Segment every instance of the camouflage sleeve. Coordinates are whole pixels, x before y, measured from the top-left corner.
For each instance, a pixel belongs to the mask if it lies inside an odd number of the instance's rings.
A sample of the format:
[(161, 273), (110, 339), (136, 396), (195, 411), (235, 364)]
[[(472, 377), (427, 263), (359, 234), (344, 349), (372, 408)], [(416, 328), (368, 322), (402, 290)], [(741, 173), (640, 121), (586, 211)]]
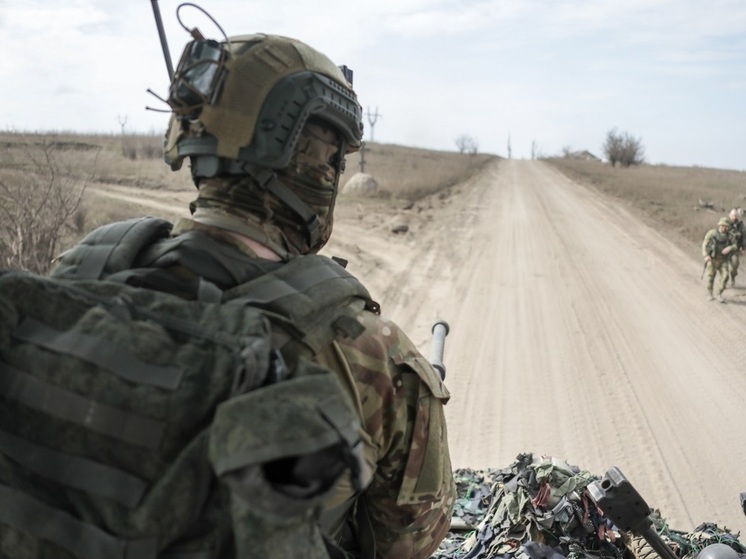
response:
[(376, 543), (377, 557), (381, 559), (430, 557), (448, 531), (455, 497), (455, 486), (452, 474), (443, 406), (450, 397), (438, 374), (404, 334), (394, 323), (366, 311), (360, 319), (367, 331), (355, 340), (342, 340), (339, 345), (351, 372), (359, 395), (364, 426), (374, 452), (374, 477), (365, 493), (365, 497)]
[(702, 246), (702, 253), (703, 257), (707, 257), (709, 253), (708, 249), (710, 248), (708, 246), (712, 237), (714, 233), (714, 230), (710, 230), (706, 233)]

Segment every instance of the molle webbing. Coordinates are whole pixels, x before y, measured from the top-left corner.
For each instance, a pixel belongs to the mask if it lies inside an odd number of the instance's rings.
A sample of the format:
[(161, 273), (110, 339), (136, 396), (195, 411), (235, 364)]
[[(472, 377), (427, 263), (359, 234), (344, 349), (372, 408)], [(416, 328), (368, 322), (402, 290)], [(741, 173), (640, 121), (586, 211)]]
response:
[(708, 255), (714, 258), (720, 259), (725, 258), (722, 254), (722, 250), (726, 248), (730, 243), (730, 238), (728, 234), (720, 236), (716, 230), (710, 238), (707, 247)]
[(110, 224), (97, 228), (89, 234), (76, 246), (62, 255), (52, 273), (52, 277), (62, 277), (72, 279), (98, 279), (132, 266), (141, 248), (168, 236), (172, 228), (172, 224), (165, 220), (148, 217), (144, 217)]
[(28, 316), (12, 333), (14, 338), (31, 343), (58, 353), (73, 356), (97, 365), (129, 381), (170, 389), (177, 388), (183, 376), (183, 370), (177, 367), (149, 364), (138, 359), (129, 348), (125, 348), (94, 335), (88, 335), (75, 331), (58, 331)]
[(67, 454), (42, 446), (4, 431), (0, 430), (0, 449), (2, 453), (35, 474), (47, 479), (55, 479), (65, 485), (116, 501), (130, 509), (135, 507), (147, 489), (147, 482), (115, 468), (88, 459)]
[[(237, 393), (237, 386), (250, 391), (264, 381), (270, 348), (268, 320), (237, 301), (218, 305), (185, 300), (172, 295), (113, 282), (46, 278), (19, 271), (0, 274), (0, 474), (0, 522), (7, 533), (22, 532), (50, 557), (57, 548), (86, 559), (112, 558), (133, 559), (156, 557), (157, 549), (177, 540), (202, 514), (210, 532), (223, 540), (224, 525), (213, 522), (218, 505), (208, 491), (215, 478), (205, 450), (208, 430), (216, 405)], [(211, 558), (209, 538), (195, 550), (165, 554), (174, 558)], [(152, 538), (158, 538), (130, 541), (131, 536)]]
[(130, 540), (114, 537), (94, 525), (82, 522), (65, 512), (49, 506), (41, 501), (0, 483), (0, 520), (16, 529), (32, 534), (57, 545), (83, 559), (154, 559), (157, 555), (157, 538)]
[(364, 330), (354, 317), (365, 308), (377, 312), (378, 307), (362, 284), (332, 259), (317, 255), (295, 257), (267, 274), (227, 291), (224, 298), (228, 300), (239, 299), (263, 309), (273, 319), (273, 324), (278, 324), (290, 333), (290, 337), (295, 337), (310, 347), (314, 352), (318, 352), (339, 335), (355, 338)]
[(153, 449), (159, 446), (165, 427), (162, 422), (143, 417), (54, 386), (16, 369), (0, 361), (0, 392), (5, 398), (14, 400), (28, 407), (55, 417), (127, 443)]

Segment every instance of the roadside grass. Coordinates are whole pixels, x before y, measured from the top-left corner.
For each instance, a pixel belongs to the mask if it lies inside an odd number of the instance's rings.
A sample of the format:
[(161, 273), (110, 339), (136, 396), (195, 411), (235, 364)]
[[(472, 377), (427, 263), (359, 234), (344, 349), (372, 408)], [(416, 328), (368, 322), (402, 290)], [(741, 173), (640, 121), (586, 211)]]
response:
[[(602, 162), (563, 158), (549, 158), (544, 160), (574, 180), (600, 190), (623, 204), (684, 249), (698, 256), (703, 235), (732, 207), (746, 207), (746, 172), (694, 167), (678, 167), (658, 165), (643, 165), (626, 168), (613, 167)], [(30, 154), (50, 145), (68, 162), (65, 169), (90, 184), (103, 183), (147, 189), (190, 191), (194, 189), (187, 163), (175, 173), (164, 163), (162, 155), (162, 136), (158, 134), (121, 135), (85, 134), (65, 132), (28, 133), (0, 132), (0, 176), (17, 181), (24, 181), (24, 173), (33, 172), (33, 168), (24, 162)], [(449, 189), (480, 172), (487, 163), (500, 158), (489, 154), (466, 154), (368, 142), (364, 151), (349, 155), (340, 182), (341, 189), (361, 168), (361, 154), (364, 158), (364, 171), (374, 177), (379, 184), (376, 205), (396, 205), (414, 202), (436, 193), (449, 194)], [(143, 208), (139, 205), (86, 193), (80, 221), (75, 223), (75, 231), (88, 230), (107, 222), (143, 215)], [(342, 196), (338, 204), (366, 205), (361, 196)], [(711, 208), (702, 207), (700, 201), (711, 204)]]
[[(391, 144), (366, 143), (364, 151), (364, 172), (373, 176), (379, 186), (378, 197), (399, 199), (414, 202), (432, 194), (437, 193), (466, 180), (479, 172), (489, 162), (495, 160), (498, 156), (487, 154), (468, 154), (453, 152), (428, 150)], [(340, 184), (342, 191), (348, 181), (360, 170), (361, 152), (346, 156), (346, 170), (341, 179)]]
[[(699, 257), (701, 244), (706, 232), (715, 227), (717, 220), (734, 207), (746, 207), (746, 172), (697, 167), (681, 167), (658, 165), (642, 165), (625, 168), (615, 167), (599, 161), (588, 161), (569, 158), (550, 158), (545, 160), (572, 179), (597, 189), (623, 203), (649, 224), (660, 231), (684, 250)], [(701, 207), (700, 201), (712, 204), (712, 208)]]
[[(161, 135), (154, 134), (124, 135), (86, 134), (63, 132), (28, 133), (0, 132), (0, 145), (6, 154), (17, 154), (14, 158), (4, 157), (0, 159), (0, 173), (9, 171), (9, 161), (23, 160), (23, 155), (49, 145), (78, 164), (70, 165), (70, 172), (89, 180), (90, 184), (103, 183), (147, 189), (186, 191), (194, 190), (187, 161), (180, 170), (174, 172), (163, 160)], [(378, 198), (394, 204), (404, 201), (412, 202), (449, 188), (476, 174), (488, 162), (495, 159), (495, 155), (437, 151), (387, 144), (365, 143), (365, 172), (373, 175), (379, 184)], [(89, 193), (85, 198), (85, 207), (81, 210), (85, 218), (84, 228), (89, 229), (107, 222), (141, 215), (143, 209), (138, 205), (116, 200), (104, 199)], [(340, 180), (340, 189), (360, 168), (360, 152), (347, 156), (346, 169)], [(347, 203), (340, 198), (339, 204)]]
[[(163, 136), (155, 134), (127, 134), (123, 135), (87, 134), (67, 132), (26, 133), (0, 132), (0, 146), (6, 155), (34, 153), (45, 146), (53, 148), (56, 153), (64, 153), (79, 160), (77, 165), (72, 165), (70, 171), (74, 173), (79, 172), (80, 177), (90, 177), (92, 182), (107, 183), (151, 189), (161, 189), (178, 190), (193, 188), (187, 165), (177, 172), (173, 172), (163, 159)], [(97, 154), (95, 166), (87, 165), (86, 154)], [(3, 157), (0, 168), (5, 167), (9, 157)]]

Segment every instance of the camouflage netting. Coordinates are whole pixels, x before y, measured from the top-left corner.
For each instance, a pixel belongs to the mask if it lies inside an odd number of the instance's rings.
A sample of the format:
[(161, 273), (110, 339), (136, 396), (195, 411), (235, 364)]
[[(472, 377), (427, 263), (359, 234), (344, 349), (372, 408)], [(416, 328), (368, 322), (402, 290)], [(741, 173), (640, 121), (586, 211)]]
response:
[[(520, 454), (509, 468), (479, 470), (461, 469), (454, 471), (458, 495), (450, 531), (432, 558), (437, 559), (589, 559), (609, 558), (630, 559), (660, 559), (643, 538), (621, 533), (593, 502), (584, 489), (600, 477), (553, 457), (535, 457), (531, 454)], [(724, 543), (746, 559), (746, 548), (738, 540), (739, 534), (709, 523), (703, 524), (690, 533), (671, 529), (655, 510), (651, 517), (660, 536), (680, 559), (694, 559), (703, 548), (712, 543)]]

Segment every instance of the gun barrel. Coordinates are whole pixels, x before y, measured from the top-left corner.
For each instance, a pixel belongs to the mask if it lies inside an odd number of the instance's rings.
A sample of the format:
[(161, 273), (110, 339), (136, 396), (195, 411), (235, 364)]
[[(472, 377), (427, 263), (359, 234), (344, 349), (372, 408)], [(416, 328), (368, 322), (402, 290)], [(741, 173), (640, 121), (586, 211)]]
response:
[(613, 467), (608, 470), (603, 478), (594, 482), (588, 486), (588, 493), (590, 497), (604, 513), (620, 530), (633, 533), (644, 538), (662, 559), (678, 559), (677, 555), (672, 550), (657, 533), (650, 517), (651, 511), (645, 500), (617, 467)]
[(651, 524), (641, 535), (655, 551), (661, 559), (679, 559), (677, 555), (673, 551), (663, 540)]
[(433, 366), (439, 373), (441, 377), (441, 380), (445, 380), (446, 370), (443, 360), (445, 342), (445, 338), (449, 332), (449, 327), (448, 323), (442, 320), (438, 320), (432, 327), (433, 339), (432, 337), (431, 356), (430, 361)]

